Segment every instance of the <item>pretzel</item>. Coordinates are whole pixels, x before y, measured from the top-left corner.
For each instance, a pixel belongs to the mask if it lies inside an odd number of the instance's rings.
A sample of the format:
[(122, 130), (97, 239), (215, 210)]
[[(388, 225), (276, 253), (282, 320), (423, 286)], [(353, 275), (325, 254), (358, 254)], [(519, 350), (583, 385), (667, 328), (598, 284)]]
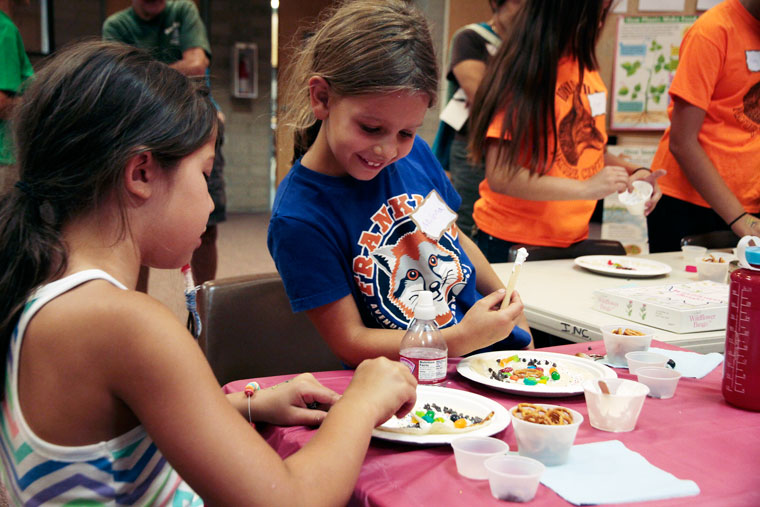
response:
[(561, 407), (551, 408), (551, 409), (538, 405), (527, 403), (521, 403), (512, 411), (513, 415), (517, 416), (526, 421), (538, 424), (551, 425), (567, 425), (572, 424), (573, 418), (568, 409)]
[(717, 256), (717, 257), (712, 254), (708, 254), (708, 256), (701, 259), (704, 262), (721, 263), (725, 263), (726, 261), (723, 257)]
[(622, 329), (624, 328), (619, 328), (612, 331), (613, 334), (629, 336), (643, 336), (646, 334), (645, 333), (635, 330), (628, 328)]

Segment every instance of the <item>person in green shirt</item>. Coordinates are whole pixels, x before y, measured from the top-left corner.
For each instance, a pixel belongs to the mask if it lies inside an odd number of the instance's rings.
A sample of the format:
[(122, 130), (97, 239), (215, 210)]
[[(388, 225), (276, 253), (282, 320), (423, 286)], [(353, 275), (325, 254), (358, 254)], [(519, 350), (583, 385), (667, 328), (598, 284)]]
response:
[[(211, 51), (206, 29), (194, 3), (188, 0), (132, 0), (132, 6), (108, 17), (102, 26), (103, 39), (123, 42), (149, 51), (153, 57), (188, 76), (208, 79)], [(215, 277), (217, 264), (217, 251), (216, 246), (217, 224), (226, 219), (226, 199), (223, 175), (224, 160), (221, 151), (217, 149), (213, 170), (208, 180), (208, 188), (216, 207), (209, 218), (206, 231), (202, 237), (202, 244), (193, 254), (191, 264), (195, 282), (200, 284)], [(148, 269), (142, 268), (138, 288), (147, 293)]]
[(20, 33), (8, 15), (10, 11), (11, 3), (7, 1), (0, 1), (0, 192), (4, 193), (16, 179), (16, 172), (13, 167), (14, 161), (12, 137), (9, 124), (10, 114), (17, 97), (20, 93), (25, 80), (33, 75), (33, 69), (26, 53)]

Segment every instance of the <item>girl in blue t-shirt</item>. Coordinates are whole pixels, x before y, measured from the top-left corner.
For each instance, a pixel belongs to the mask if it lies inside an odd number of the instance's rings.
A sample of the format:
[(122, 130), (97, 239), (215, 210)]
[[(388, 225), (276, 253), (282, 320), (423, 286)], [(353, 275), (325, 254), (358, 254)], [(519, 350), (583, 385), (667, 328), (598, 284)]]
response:
[[(193, 337), (168, 309), (148, 295), (134, 291), (140, 266), (175, 269), (187, 263), (198, 246), (213, 205), (205, 182), (212, 169), (219, 122), (207, 92), (142, 50), (116, 43), (92, 42), (63, 49), (41, 70), (24, 96), (15, 122), (20, 179), (0, 203), (0, 348), (6, 356), (5, 372), (0, 381), (0, 476), (13, 504), (72, 504), (199, 505), (204, 500), (213, 505), (296, 505), (305, 502), (337, 506), (349, 500), (374, 428), (395, 413), (404, 415), (414, 403), (416, 382), (406, 367), (384, 358), (361, 363), (342, 398), (307, 374), (279, 386), (225, 396)], [(251, 426), (248, 418), (276, 424), (322, 425), (310, 443), (284, 461)]]
[(267, 241), (294, 310), (305, 311), (334, 352), (350, 366), (377, 355), (398, 359), (401, 339), (412, 317), (417, 291), (428, 290), (434, 293), (438, 320), (451, 356), (461, 356), (496, 344), (504, 350), (532, 346), (518, 293), (512, 294), (508, 305), (500, 306), (506, 296), (504, 286), (477, 247), (453, 223), (461, 201), (425, 142), (415, 136), (438, 92), (438, 68), (426, 20), (416, 8), (401, 0), (369, 0), (349, 3), (327, 13), (324, 22), (307, 41), (295, 61), (286, 102), (290, 116), (285, 120), (295, 127), (295, 164), (278, 188)]

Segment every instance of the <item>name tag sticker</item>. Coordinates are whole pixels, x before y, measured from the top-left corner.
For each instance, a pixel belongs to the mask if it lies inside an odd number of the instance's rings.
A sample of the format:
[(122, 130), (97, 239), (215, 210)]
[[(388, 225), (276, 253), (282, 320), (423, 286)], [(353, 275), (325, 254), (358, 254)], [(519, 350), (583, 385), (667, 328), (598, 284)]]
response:
[(436, 191), (432, 190), (423, 201), (411, 215), (412, 219), (420, 230), (425, 234), (432, 239), (438, 240), (457, 218), (457, 214), (449, 208), (449, 207)]
[(606, 114), (606, 92), (597, 92), (597, 93), (588, 94), (588, 98), (592, 116), (597, 116)]
[(747, 67), (750, 72), (760, 72), (760, 50), (749, 50), (745, 52), (746, 58)]

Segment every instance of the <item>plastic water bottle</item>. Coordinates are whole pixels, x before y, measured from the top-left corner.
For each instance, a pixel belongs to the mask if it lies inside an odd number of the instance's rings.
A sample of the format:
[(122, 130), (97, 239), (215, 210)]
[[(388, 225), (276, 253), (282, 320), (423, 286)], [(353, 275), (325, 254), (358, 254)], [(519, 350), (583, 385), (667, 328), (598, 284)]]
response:
[(754, 239), (756, 244), (760, 245), (760, 238), (745, 236), (740, 242), (736, 253), (742, 267), (732, 272), (731, 277), (725, 349), (724, 370), (722, 393), (727, 402), (737, 407), (760, 412), (760, 384), (755, 376), (760, 367), (760, 247), (749, 245), (749, 238)]
[(419, 385), (442, 385), (446, 383), (448, 347), (435, 321), (436, 313), (432, 292), (427, 291), (420, 291), (414, 310), (414, 317), (410, 324), (408, 329), (401, 342), (400, 351), (400, 361), (406, 365), (417, 379)]

